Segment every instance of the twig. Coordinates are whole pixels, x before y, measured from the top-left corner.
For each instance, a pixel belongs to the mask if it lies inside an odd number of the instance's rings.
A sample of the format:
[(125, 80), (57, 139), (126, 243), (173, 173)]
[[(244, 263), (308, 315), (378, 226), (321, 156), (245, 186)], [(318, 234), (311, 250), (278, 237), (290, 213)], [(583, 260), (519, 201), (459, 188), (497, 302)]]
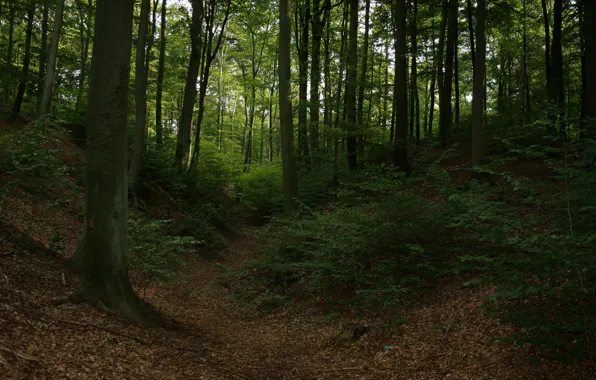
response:
[(24, 353), (22, 353), (11, 348), (6, 346), (0, 345), (0, 350), (2, 350), (13, 354), (15, 357), (27, 360), (36, 362), (40, 362), (42, 360), (41, 359), (31, 355)]
[(139, 343), (144, 345), (148, 345), (150, 343), (140, 338), (106, 327), (104, 327), (89, 323), (82, 323), (65, 320), (57, 319), (57, 321), (67, 324), (84, 327), (91, 327), (99, 330), (103, 330), (113, 334), (121, 336), (135, 341)]

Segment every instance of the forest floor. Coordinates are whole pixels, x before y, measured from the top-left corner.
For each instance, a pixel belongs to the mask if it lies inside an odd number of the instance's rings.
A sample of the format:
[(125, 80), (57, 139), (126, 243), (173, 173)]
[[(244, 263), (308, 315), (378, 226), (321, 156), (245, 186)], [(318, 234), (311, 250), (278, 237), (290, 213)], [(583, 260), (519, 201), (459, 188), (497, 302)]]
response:
[[(400, 316), (400, 323), (393, 327), (388, 326), (386, 317), (365, 317), (347, 309), (334, 319), (327, 317), (317, 300), (302, 300), (263, 316), (248, 311), (233, 298), (231, 291), (214, 264), (243, 266), (258, 255), (263, 242), (259, 240), (258, 227), (246, 226), (230, 237), (226, 248), (207, 258), (190, 251), (186, 256), (187, 263), (177, 275), (178, 284), (164, 284), (138, 292), (164, 318), (161, 327), (143, 329), (98, 309), (82, 304), (52, 305), (52, 299), (73, 292), (77, 280), (64, 269), (64, 260), (74, 252), (82, 231), (80, 202), (57, 203), (51, 195), (33, 196), (13, 191), (0, 196), (0, 379), (15, 379), (375, 379), (596, 379), (596, 369), (592, 363), (565, 365), (560, 362), (536, 358), (536, 349), (503, 343), (494, 337), (510, 335), (514, 328), (490, 317), (481, 310), (485, 297), (494, 290), (489, 287), (464, 288), (458, 278), (443, 279), (434, 289), (420, 294), (414, 308)], [(371, 330), (357, 341), (340, 338), (343, 325), (356, 322), (371, 326)], [(65, 238), (63, 250), (58, 253), (47, 249), (57, 229)], [(15, 251), (12, 242), (23, 234), (26, 230), (29, 249)], [(76, 150), (69, 148), (71, 160), (78, 161)]]

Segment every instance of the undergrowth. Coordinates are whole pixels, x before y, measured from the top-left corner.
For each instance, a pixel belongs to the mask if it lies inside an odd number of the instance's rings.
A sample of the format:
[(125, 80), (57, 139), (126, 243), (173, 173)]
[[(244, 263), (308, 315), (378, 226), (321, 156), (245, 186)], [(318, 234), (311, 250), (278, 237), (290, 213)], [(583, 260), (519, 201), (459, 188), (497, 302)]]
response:
[[(239, 299), (248, 306), (264, 312), (303, 297), (322, 300), (341, 309), (344, 305), (359, 306), (369, 311), (382, 310), (390, 316), (409, 304), (418, 290), (432, 286), (438, 278), (455, 274), (466, 279), (462, 285), (467, 287), (493, 285), (496, 290), (487, 300), (486, 311), (520, 327), (514, 336), (499, 338), (522, 344), (531, 344), (544, 349), (544, 353), (561, 359), (580, 358), (589, 355), (596, 326), (592, 311), (596, 310), (596, 261), (593, 248), (596, 244), (596, 173), (593, 169), (596, 149), (592, 145), (554, 150), (550, 147), (524, 146), (504, 140), (505, 153), (470, 172), (464, 185), (453, 183), (451, 171), (441, 163), (456, 151), (449, 150), (433, 164), (418, 166), (418, 173), (407, 179), (382, 166), (370, 167), (361, 174), (343, 182), (334, 202), (323, 211), (304, 207), (291, 219), (274, 219), (264, 231), (268, 243), (259, 258), (242, 269), (221, 268), (224, 278)], [(517, 175), (510, 165), (524, 165), (524, 160), (538, 160), (551, 169), (550, 178), (539, 180)]]

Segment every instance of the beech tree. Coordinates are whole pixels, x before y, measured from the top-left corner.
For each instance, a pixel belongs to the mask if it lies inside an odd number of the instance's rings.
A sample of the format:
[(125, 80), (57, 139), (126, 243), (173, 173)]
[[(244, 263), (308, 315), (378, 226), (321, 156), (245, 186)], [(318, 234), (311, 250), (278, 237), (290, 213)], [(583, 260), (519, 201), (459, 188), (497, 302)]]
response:
[(81, 245), (78, 252), (77, 263), (80, 273), (78, 296), (86, 302), (109, 310), (122, 317), (144, 324), (149, 321), (140, 304), (129, 281), (127, 262), (128, 179), (127, 174), (127, 129), (128, 101), (127, 90), (129, 81), (133, 10), (134, 0), (97, 0), (95, 31), (95, 42), (93, 48), (87, 120), (88, 125), (84, 231)]

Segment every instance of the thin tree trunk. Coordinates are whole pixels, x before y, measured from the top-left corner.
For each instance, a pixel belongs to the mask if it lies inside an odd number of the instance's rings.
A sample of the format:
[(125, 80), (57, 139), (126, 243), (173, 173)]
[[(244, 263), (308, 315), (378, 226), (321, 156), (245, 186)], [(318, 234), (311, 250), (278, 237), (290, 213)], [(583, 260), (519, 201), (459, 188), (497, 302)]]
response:
[(473, 17), (472, 4), (471, 0), (467, 0), (467, 16), (469, 37), (470, 41), (469, 41), (471, 53), (471, 59), (472, 63), (473, 73), (475, 73), (475, 56), (476, 58), (475, 49), (474, 36)]
[(54, 21), (54, 30), (53, 30), (48, 59), (48, 63), (45, 77), (43, 94), (39, 112), (39, 116), (42, 117), (46, 116), (50, 111), (50, 109), (56, 73), (56, 63), (61, 32), (65, 0), (58, 0), (56, 10)]
[(362, 54), (362, 63), (358, 91), (357, 118), (355, 128), (356, 136), (359, 147), (359, 151), (364, 148), (363, 141), (363, 135), (362, 131), (364, 126), (363, 119), (364, 95), (367, 84), (368, 56), (369, 47), (370, 9), (370, 0), (365, 0), (365, 23), (364, 38)]
[(384, 134), (387, 130), (387, 121), (388, 101), (389, 79), (389, 42), (385, 39), (385, 51), (384, 55), (385, 67), (384, 79), (383, 96), (383, 105), (382, 124)]
[(559, 134), (562, 139), (567, 139), (566, 133), (564, 83), (563, 63), (562, 48), (562, 0), (554, 0), (553, 25), (553, 33), (551, 57), (551, 94), (550, 98), (554, 109), (554, 113), (552, 118)]
[(135, 73), (135, 135), (134, 144), (129, 171), (129, 191), (136, 196), (137, 186), (139, 180), (142, 163), (142, 158), (145, 145), (145, 132), (147, 111), (146, 96), (146, 87), (147, 83), (145, 73), (145, 59), (147, 40), (149, 18), (150, 6), (150, 0), (142, 0), (136, 50)]
[(203, 4), (202, 0), (192, 0), (191, 4), (193, 9), (192, 14), (191, 33), (191, 50), (188, 67), (185, 86), (182, 110), (178, 127), (176, 155), (176, 164), (180, 170), (187, 169), (191, 143), (192, 119), (197, 92), (196, 85), (201, 62), (202, 44), (201, 34), (203, 21)]
[(167, 0), (162, 0), (160, 35), (161, 42), (160, 47), (160, 51), (158, 67), (156, 102), (156, 149), (159, 150), (163, 147), (163, 132), (162, 109), (163, 87), (165, 68), (166, 37), (167, 19)]
[(358, 55), (357, 31), (358, 29), (358, 0), (350, 0), (350, 22), (349, 39), (348, 58), (346, 96), (348, 132), (347, 139), (347, 152), (348, 168), (354, 171), (357, 167), (357, 148), (356, 131), (357, 127), (356, 100), (357, 75)]
[(10, 102), (12, 76), (13, 64), (12, 66), (13, 57), (12, 57), (14, 41), (14, 25), (16, 10), (16, 8), (14, 4), (14, 0), (10, 0), (8, 4), (9, 10), (9, 20), (8, 43), (7, 50), (6, 61), (5, 94), (5, 101), (7, 104)]
[(284, 210), (286, 215), (289, 216), (296, 210), (298, 193), (297, 188), (297, 178), (294, 145), (292, 108), (291, 97), (291, 58), (290, 53), (291, 33), (290, 20), (292, 19), (291, 14), (291, 0), (280, 0), (279, 5), (280, 16), (279, 19), (279, 99), (282, 152), (283, 178), (284, 190)]
[(47, 57), (47, 38), (49, 18), (49, 0), (44, 0), (42, 21), (41, 26), (41, 35), (39, 53), (39, 65), (38, 69), (37, 90), (37, 108), (39, 109), (43, 95), (43, 90)]
[(403, 172), (410, 173), (411, 169), (409, 164), (407, 143), (408, 133), (408, 114), (407, 91), (407, 60), (406, 56), (407, 52), (406, 7), (406, 0), (399, 0), (394, 3), (393, 16), (395, 35), (395, 67), (396, 83), (394, 97), (394, 103), (396, 124), (395, 129), (395, 137), (393, 149), (393, 164), (399, 168)]
[(299, 80), (298, 131), (298, 148), (300, 157), (307, 167), (310, 165), (308, 141), (307, 98), (308, 76), (308, 63), (309, 29), (311, 13), (310, 10), (310, 0), (303, 0), (302, 7), (299, 6), (295, 16), (296, 40), (298, 55)]
[(476, 14), (477, 20), (477, 45), (475, 62), (476, 60), (473, 88), (472, 111), (472, 162), (473, 166), (480, 165), (484, 159), (484, 138), (483, 129), (484, 114), (483, 99), (485, 91), (484, 87), (486, 51), (486, 39), (485, 35), (486, 19), (486, 7), (485, 0), (477, 0), (477, 10)]
[(584, 1), (583, 5), (584, 9), (584, 26), (583, 30), (584, 36), (584, 53), (585, 81), (583, 101), (583, 114), (585, 129), (582, 137), (587, 137), (596, 138), (596, 2), (592, 1)]
[(445, 64), (445, 73), (443, 83), (441, 87), (442, 90), (440, 98), (440, 118), (439, 131), (441, 139), (441, 143), (442, 147), (450, 147), (452, 142), (452, 89), (453, 71), (454, 53), (456, 41), (457, 17), (457, 0), (449, 0), (448, 9), (448, 21), (447, 46)]
[(459, 30), (456, 24), (456, 34), (454, 48), (454, 79), (455, 101), (455, 122), (456, 128), (459, 127), (460, 117), (460, 84), (459, 77), (460, 73), (459, 66), (459, 51), (458, 47), (459, 41)]
[(530, 87), (528, 71), (528, 53), (527, 30), (527, 6), (526, 4), (527, 0), (523, 0), (523, 62), (522, 60), (523, 78), (524, 100), (525, 101), (524, 114), (524, 120), (526, 124), (530, 123), (531, 111), (531, 106)]
[(543, 13), (543, 19), (545, 35), (545, 60), (546, 80), (546, 84), (547, 94), (549, 94), (551, 90), (551, 85), (550, 87), (551, 79), (551, 66), (550, 62), (551, 56), (550, 49), (551, 45), (550, 38), (550, 25), (549, 21), (547, 4), (547, 0), (541, 0), (542, 9)]
[(27, 20), (26, 37), (23, 64), (21, 76), (17, 93), (13, 107), (12, 114), (13, 118), (19, 118), (21, 106), (27, 85), (29, 73), (29, 68), (31, 57), (31, 45), (33, 24), (36, 5), (36, 0), (30, 0), (27, 10)]
[(88, 4), (89, 9), (85, 12), (83, 0), (77, 0), (79, 23), (80, 58), (80, 70), (78, 82), (77, 96), (75, 106), (75, 113), (78, 114), (82, 113), (83, 101), (86, 96), (84, 89), (87, 75), (87, 64), (89, 54), (90, 36), (90, 30), (87, 30), (85, 24), (85, 17), (84, 13), (86, 13), (86, 19), (89, 24), (91, 18), (90, 9), (92, 4)]
[(418, 6), (417, 0), (413, 0), (413, 16), (411, 28), (411, 47), (412, 51), (411, 66), (411, 109), (410, 116), (411, 132), (412, 138), (414, 135), (414, 128), (415, 126), (416, 138), (416, 144), (420, 145), (420, 131), (419, 106), (417, 76), (417, 57), (418, 53), (417, 36), (418, 31), (417, 28)]

